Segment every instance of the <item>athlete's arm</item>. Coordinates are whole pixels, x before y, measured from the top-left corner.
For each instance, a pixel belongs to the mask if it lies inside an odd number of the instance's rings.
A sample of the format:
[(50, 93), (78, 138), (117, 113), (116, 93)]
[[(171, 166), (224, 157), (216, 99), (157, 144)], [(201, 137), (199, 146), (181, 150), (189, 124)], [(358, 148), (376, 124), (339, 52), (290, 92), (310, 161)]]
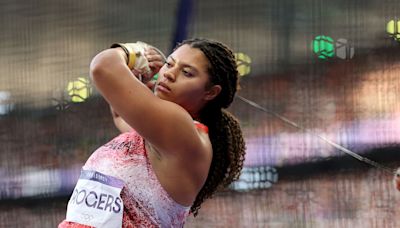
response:
[(151, 92), (146, 85), (139, 81), (128, 67), (126, 53), (120, 48), (106, 49), (100, 53), (92, 60), (90, 68), (90, 74), (94, 83), (98, 90), (107, 101), (126, 123), (152, 144), (162, 153), (202, 153), (209, 148), (200, 138), (189, 113), (180, 106), (174, 103), (160, 99)]
[(128, 125), (122, 118), (118, 113), (116, 113), (114, 109), (110, 105), (110, 109), (114, 124), (118, 130), (122, 133), (128, 132), (132, 130), (131, 126)]

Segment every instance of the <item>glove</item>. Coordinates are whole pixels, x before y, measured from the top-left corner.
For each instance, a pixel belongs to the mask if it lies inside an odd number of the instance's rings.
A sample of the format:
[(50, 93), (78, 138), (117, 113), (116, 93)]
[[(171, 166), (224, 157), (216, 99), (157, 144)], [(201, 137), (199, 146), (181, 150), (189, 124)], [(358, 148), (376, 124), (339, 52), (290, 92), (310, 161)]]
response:
[(149, 48), (153, 48), (154, 49), (165, 59), (164, 55), (161, 51), (154, 47), (149, 45), (149, 44), (139, 41), (138, 41), (134, 43), (116, 43), (111, 45), (111, 48), (120, 47), (124, 50), (128, 58), (127, 64), (129, 68), (130, 69), (135, 72), (140, 80), (144, 83), (150, 79), (152, 79), (148, 77), (153, 74), (152, 73), (150, 67), (149, 68), (149, 63), (144, 54), (145, 50)]

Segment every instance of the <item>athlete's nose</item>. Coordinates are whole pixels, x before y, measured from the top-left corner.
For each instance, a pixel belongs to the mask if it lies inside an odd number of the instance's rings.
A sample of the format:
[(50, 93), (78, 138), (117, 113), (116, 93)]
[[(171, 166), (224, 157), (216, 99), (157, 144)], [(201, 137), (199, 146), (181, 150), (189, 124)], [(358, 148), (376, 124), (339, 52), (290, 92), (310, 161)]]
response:
[(168, 69), (164, 72), (164, 77), (168, 79), (170, 81), (174, 82), (176, 79), (176, 74), (177, 72), (176, 67), (172, 67)]

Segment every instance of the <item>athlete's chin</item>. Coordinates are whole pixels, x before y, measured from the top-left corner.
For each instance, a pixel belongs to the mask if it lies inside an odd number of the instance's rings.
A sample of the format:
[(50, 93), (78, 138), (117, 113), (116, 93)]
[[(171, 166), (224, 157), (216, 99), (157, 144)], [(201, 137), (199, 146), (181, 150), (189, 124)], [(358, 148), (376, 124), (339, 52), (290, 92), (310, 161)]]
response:
[(155, 90), (154, 95), (161, 99), (169, 101), (171, 101), (171, 98), (167, 96), (163, 93), (161, 93), (156, 91)]

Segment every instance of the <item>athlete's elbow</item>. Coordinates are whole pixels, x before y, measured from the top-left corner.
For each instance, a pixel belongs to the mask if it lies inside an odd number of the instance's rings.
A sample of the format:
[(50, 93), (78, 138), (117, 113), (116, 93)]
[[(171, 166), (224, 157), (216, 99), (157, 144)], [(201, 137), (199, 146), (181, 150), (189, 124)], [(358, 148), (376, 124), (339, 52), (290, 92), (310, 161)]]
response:
[(90, 77), (92, 81), (96, 83), (96, 82), (101, 81), (101, 78), (105, 76), (104, 68), (100, 67), (102, 66), (95, 65), (92, 67), (91, 65), (90, 70)]
[(92, 60), (90, 64), (90, 75), (91, 79), (95, 82), (106, 81), (110, 78), (116, 77), (116, 72), (118, 72), (122, 67), (126, 65), (124, 57), (124, 52), (121, 50), (112, 48), (114, 49), (108, 49), (101, 52), (95, 56)]
[(89, 71), (91, 79), (95, 82), (101, 80), (101, 78), (105, 77), (105, 76), (107, 73), (107, 69), (106, 64), (102, 59), (102, 53), (100, 53), (94, 57), (90, 64), (90, 69)]

